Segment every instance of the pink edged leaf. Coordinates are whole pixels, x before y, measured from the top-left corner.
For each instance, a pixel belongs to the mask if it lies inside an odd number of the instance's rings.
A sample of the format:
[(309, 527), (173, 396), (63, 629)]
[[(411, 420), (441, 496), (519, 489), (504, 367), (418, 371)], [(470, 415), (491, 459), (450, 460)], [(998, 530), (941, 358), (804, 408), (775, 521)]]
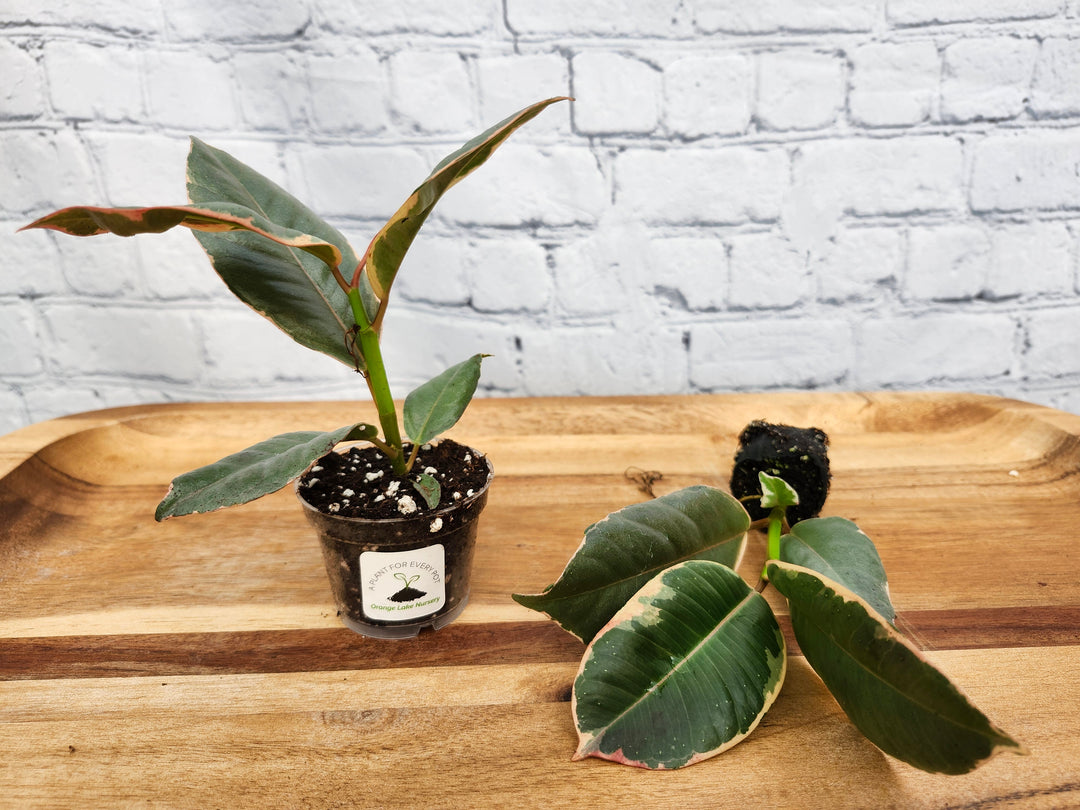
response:
[(280, 434), (210, 464), (184, 474), (173, 480), (166, 495), (157, 508), (155, 519), (161, 521), (171, 517), (207, 512), (248, 502), (280, 489), (296, 478), (316, 459), (327, 453), (337, 444), (347, 441), (369, 440), (377, 436), (377, 427), (358, 422), (329, 432), (305, 431)]
[(230, 203), (216, 203), (203, 206), (120, 207), (116, 208), (80, 206), (66, 208), (45, 216), (26, 226), (22, 230), (35, 228), (50, 229), (77, 236), (89, 236), (110, 233), (124, 237), (148, 233), (161, 233), (180, 226), (199, 231), (217, 233), (240, 230), (252, 232), (284, 246), (297, 248), (311, 254), (332, 268), (338, 268), (342, 260), (341, 251), (334, 245), (305, 233), (276, 225), (248, 208)]
[(739, 743), (755, 728), (780, 692), (786, 672), (786, 652), (782, 632), (768, 603), (731, 569), (713, 561), (693, 560), (664, 570), (638, 591), (589, 644), (573, 686), (572, 707), (580, 744), (573, 758), (596, 757), (647, 769), (677, 769), (711, 757)]
[(515, 131), (549, 106), (568, 98), (555, 97), (531, 105), (500, 122), (466, 143), (441, 161), (427, 178), (410, 196), (371, 241), (365, 255), (366, 276), (375, 295), (379, 300), (379, 310), (373, 322), (376, 328), (380, 327), (387, 306), (389, 292), (406, 253), (433, 208), (446, 191), (484, 163), (499, 146)]
[(742, 505), (723, 490), (696, 484), (642, 503), (633, 504), (616, 511), (586, 529), (583, 541), (556, 582), (538, 594), (512, 594), (513, 599), (528, 608), (546, 613), (567, 631), (588, 643), (644, 584), (666, 568), (691, 559), (704, 559), (736, 568), (743, 553), (750, 519)]
[(882, 751), (915, 767), (931, 773), (962, 774), (969, 772), (1000, 752), (1027, 753), (1022, 745), (991, 723), (946, 676), (934, 667), (867, 599), (816, 570), (786, 562), (772, 561), (767, 563), (769, 580), (788, 600), (793, 630), (802, 652), (854, 725)]

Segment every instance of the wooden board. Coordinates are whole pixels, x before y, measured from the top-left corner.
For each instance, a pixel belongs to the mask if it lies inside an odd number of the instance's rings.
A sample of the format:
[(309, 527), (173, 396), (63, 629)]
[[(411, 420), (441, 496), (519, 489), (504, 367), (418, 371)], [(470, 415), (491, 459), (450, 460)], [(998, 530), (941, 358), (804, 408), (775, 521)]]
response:
[[(478, 400), (451, 435), (489, 453), (497, 474), (481, 524), (471, 603), (459, 621), (436, 634), (396, 642), (363, 639), (337, 624), (318, 548), (290, 489), (232, 510), (154, 523), (152, 511), (173, 476), (280, 431), (330, 428), (374, 414), (355, 403), (189, 404), (116, 409), (44, 422), (0, 438), (0, 804), (15, 806), (330, 807), (1059, 807), (1080, 805), (1080, 555), (1074, 535), (1080, 511), (1080, 417), (1013, 401), (959, 394), (809, 394)], [(782, 695), (750, 738), (718, 757), (677, 772), (653, 773), (593, 760), (570, 762), (576, 742), (568, 699), (583, 646), (549, 621), (511, 602), (510, 592), (540, 590), (557, 577), (588, 524), (643, 496), (623, 475), (629, 466), (663, 472), (657, 495), (698, 482), (726, 488), (738, 431), (754, 418), (824, 428), (830, 435), (834, 481), (825, 513), (855, 518), (879, 546), (903, 629), (999, 725), (1030, 747), (1029, 757), (999, 756), (970, 776), (934, 777), (887, 758), (856, 732), (801, 657), (793, 656)], [(752, 534), (741, 572), (754, 578), (764, 556), (764, 538)], [(783, 601), (769, 588), (771, 604), (783, 615)]]

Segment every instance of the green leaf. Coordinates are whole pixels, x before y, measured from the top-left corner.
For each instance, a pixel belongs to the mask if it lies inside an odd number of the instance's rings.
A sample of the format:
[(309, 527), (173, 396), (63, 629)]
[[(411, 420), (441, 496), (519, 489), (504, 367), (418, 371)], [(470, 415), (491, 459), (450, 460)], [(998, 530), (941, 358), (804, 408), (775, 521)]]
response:
[(438, 506), (441, 499), (441, 486), (437, 480), (431, 475), (426, 473), (421, 473), (412, 483), (414, 488), (423, 498), (429, 509), (434, 509)]
[(374, 237), (364, 255), (367, 278), (375, 295), (379, 300), (378, 314), (372, 321), (376, 329), (380, 328), (387, 304), (390, 290), (404, 257), (417, 234), (434, 207), (446, 191), (484, 163), (497, 148), (515, 131), (549, 106), (566, 98), (557, 96), (529, 106), (502, 121), (466, 143), (441, 161), (427, 178), (410, 196)]
[(781, 478), (770, 475), (763, 471), (759, 471), (758, 476), (762, 494), (760, 504), (763, 509), (770, 509), (778, 507), (784, 507), (795, 506), (799, 504), (799, 497), (797, 492)]
[[(364, 369), (363, 360), (350, 354), (345, 335), (355, 323), (348, 297), (333, 276), (329, 266), (306, 251), (266, 240), (258, 235), (244, 232), (216, 233), (195, 232), (196, 237), (208, 254), (215, 270), (234, 294), (305, 347), (317, 350), (353, 367)], [(341, 266), (350, 273), (359, 261), (345, 238), (285, 190), (228, 154), (193, 138), (187, 164), (188, 196), (195, 206), (241, 205), (280, 227), (310, 235), (316, 240), (335, 246), (341, 254)], [(369, 316), (373, 315), (378, 305), (365, 283), (360, 290)]]
[(710, 560), (734, 568), (742, 555), (750, 520), (743, 506), (728, 493), (706, 486), (692, 486), (643, 503), (631, 505), (612, 513), (586, 530), (583, 542), (567, 564), (559, 579), (541, 594), (514, 594), (513, 598), (525, 607), (546, 613), (570, 633), (587, 643), (644, 584), (667, 567), (692, 559)]
[(865, 601), (889, 623), (895, 623), (895, 610), (891, 604), (885, 570), (873, 542), (852, 521), (838, 517), (808, 519), (798, 523), (791, 529), (791, 533), (781, 538), (780, 560), (816, 571), (852, 591)]
[(182, 515), (207, 512), (251, 501), (281, 488), (297, 477), (316, 459), (323, 455), (340, 442), (371, 439), (377, 435), (377, 428), (362, 422), (329, 432), (304, 431), (280, 434), (220, 460), (177, 477), (156, 510), (155, 519), (159, 521)]
[(718, 754), (743, 740), (757, 725), (781, 689), (787, 668), (783, 635), (767, 602), (728, 567), (708, 561), (690, 561), (666, 570), (647, 583), (593, 640), (585, 653), (573, 690), (573, 713), (580, 740), (575, 759), (591, 756), (651, 769), (678, 768)]
[(417, 388), (407, 396), (403, 406), (403, 422), (406, 433), (415, 444), (424, 444), (452, 427), (461, 417), (474, 395), (480, 375), (481, 361), (489, 355), (477, 354), (445, 371)]
[(1001, 751), (1025, 752), (1021, 745), (996, 727), (939, 671), (923, 657), (921, 653), (856, 593), (808, 568), (775, 561), (768, 564), (770, 582), (789, 600), (792, 625), (801, 650), (855, 726), (884, 752), (929, 773), (965, 774)]

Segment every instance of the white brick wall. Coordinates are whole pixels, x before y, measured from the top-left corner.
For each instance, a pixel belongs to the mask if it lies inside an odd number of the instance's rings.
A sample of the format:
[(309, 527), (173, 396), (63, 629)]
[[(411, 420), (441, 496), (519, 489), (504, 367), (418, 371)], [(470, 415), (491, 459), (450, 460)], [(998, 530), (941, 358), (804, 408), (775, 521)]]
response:
[(577, 101), (547, 110), (442, 203), (406, 263), (386, 327), (386, 350), (397, 395), (471, 353), (490, 352), (481, 384), (486, 395), (661, 393), (785, 389), (963, 389), (1024, 398), (1080, 412), (1080, 3), (1075, 0), (595, 0), (416, 0), (407, 4), (367, 0), (181, 0), (166, 4), (58, 1), (0, 6), (0, 431), (79, 410), (159, 400), (364, 397), (363, 384), (338, 363), (303, 351), (228, 295), (190, 235), (82, 240), (15, 229), (48, 210), (67, 205), (181, 202), (188, 134), (226, 149), (288, 187), (362, 246), (440, 157), (483, 128), (538, 98), (571, 93)]

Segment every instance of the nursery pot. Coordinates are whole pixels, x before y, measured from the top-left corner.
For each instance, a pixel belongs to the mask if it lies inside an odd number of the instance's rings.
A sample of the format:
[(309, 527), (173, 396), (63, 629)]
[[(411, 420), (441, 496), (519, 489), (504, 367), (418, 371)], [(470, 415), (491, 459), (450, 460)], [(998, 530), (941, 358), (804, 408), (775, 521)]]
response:
[(453, 621), (467, 605), (470, 591), (471, 568), (480, 514), (486, 503), (493, 470), (489, 460), (477, 453), (487, 467), (487, 477), (482, 489), (447, 505), (400, 518), (372, 519), (342, 516), (321, 511), (306, 501), (298, 480), (296, 492), (307, 519), (320, 538), (325, 567), (342, 623), (356, 632), (369, 637), (396, 639), (415, 637), (425, 627), (436, 631)]

